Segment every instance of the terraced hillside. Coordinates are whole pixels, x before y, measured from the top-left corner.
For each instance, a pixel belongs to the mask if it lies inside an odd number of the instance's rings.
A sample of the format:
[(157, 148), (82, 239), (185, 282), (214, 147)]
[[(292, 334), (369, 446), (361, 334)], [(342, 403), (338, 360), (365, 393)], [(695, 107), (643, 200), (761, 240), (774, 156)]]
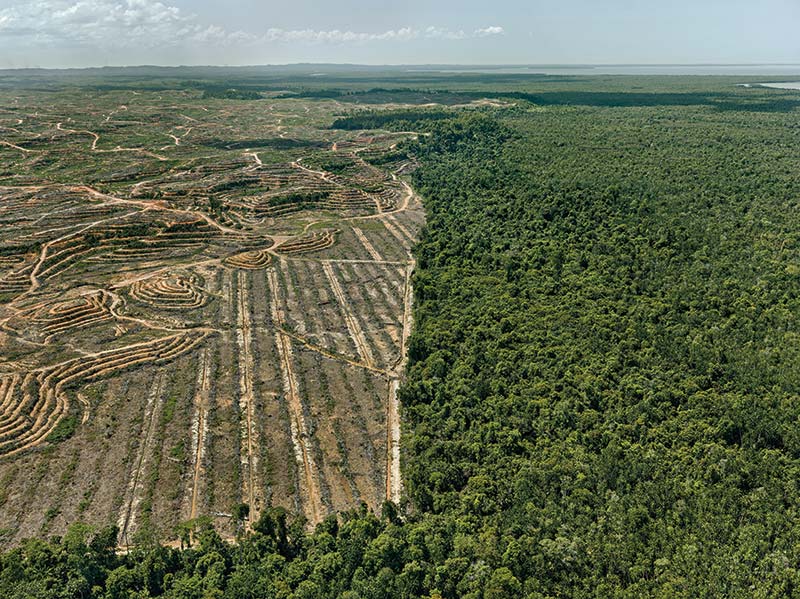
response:
[[(217, 529), (231, 535), (274, 505), (304, 514), (311, 523), (364, 502), (377, 512), (385, 499), (400, 499), (398, 388), (410, 325), (412, 247), (424, 221), (419, 201), (400, 174), (415, 166), (396, 146), (413, 134), (373, 134), (329, 129), (342, 105), (330, 100), (270, 99), (244, 102), (201, 98), (199, 92), (100, 91), (87, 94), (68, 91), (0, 93), (0, 488), (0, 538), (9, 545), (31, 535), (60, 534), (74, 521), (119, 525), (121, 545), (150, 534), (173, 539), (178, 524), (204, 515), (213, 518)], [(243, 524), (235, 519), (245, 503), (250, 515)]]

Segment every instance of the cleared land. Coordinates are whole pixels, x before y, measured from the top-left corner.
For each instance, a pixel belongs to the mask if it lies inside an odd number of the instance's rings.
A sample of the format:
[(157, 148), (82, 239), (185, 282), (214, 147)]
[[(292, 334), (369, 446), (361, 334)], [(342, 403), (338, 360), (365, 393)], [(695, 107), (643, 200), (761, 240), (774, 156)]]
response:
[(213, 518), (218, 529), (232, 536), (240, 525), (231, 518), (238, 503), (250, 506), (249, 526), (269, 505), (303, 513), (313, 525), (330, 513), (364, 503), (377, 512), (385, 499), (400, 500), (400, 417), (396, 393), (403, 370), (406, 339), (411, 329), (411, 250), (424, 221), (419, 200), (399, 175), (415, 165), (397, 154), (397, 143), (412, 135), (335, 131), (328, 127), (343, 107), (332, 100), (269, 99), (246, 102), (201, 98), (193, 92), (0, 93), (0, 130), (0, 477), (7, 491), (0, 502), (0, 537), (10, 544), (40, 534), (60, 534), (75, 520), (119, 525), (121, 545), (151, 534), (174, 539), (178, 524), (204, 515)]

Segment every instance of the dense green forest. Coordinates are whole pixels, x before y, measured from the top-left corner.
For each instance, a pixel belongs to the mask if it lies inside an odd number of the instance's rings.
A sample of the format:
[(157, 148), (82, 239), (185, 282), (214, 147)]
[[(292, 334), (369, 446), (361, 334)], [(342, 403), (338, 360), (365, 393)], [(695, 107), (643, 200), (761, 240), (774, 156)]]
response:
[(676, 93), (635, 94), (624, 103), (539, 103), (524, 97), (513, 107), (450, 112), (447, 118), (411, 111), (344, 118), (335, 126), (360, 128), (364, 123), (431, 133), (401, 148), (421, 161), (412, 182), (425, 201), (428, 223), (416, 251), (415, 328), (409, 347), (408, 379), (403, 388), (405, 506), (386, 504), (382, 514), (355, 512), (329, 518), (310, 534), (303, 522), (280, 510), (267, 510), (251, 534), (230, 545), (199, 521), (192, 548), (179, 552), (146, 539), (128, 555), (114, 554), (115, 531), (75, 526), (64, 538), (31, 541), (0, 556), (0, 593), (3, 597), (192, 598), (324, 598), (687, 597), (784, 597), (800, 595), (800, 278), (800, 128), (796, 102), (781, 92), (754, 91), (755, 102), (736, 91), (718, 101), (675, 101)]

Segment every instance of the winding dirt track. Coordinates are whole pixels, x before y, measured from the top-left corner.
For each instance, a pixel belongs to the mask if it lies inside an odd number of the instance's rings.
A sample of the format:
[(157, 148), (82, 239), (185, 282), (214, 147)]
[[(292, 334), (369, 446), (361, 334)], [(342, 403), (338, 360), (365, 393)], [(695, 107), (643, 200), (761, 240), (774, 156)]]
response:
[(8, 141), (0, 140), (0, 144), (22, 152), (27, 154), (28, 153), (35, 153), (35, 151), (21, 147)]
[(112, 149), (97, 149), (97, 145), (101, 136), (94, 132), (86, 130), (78, 130), (66, 129), (62, 127), (62, 123), (58, 122), (56, 126), (56, 129), (65, 133), (82, 135), (83, 134), (93, 136), (93, 141), (90, 147), (91, 152), (102, 153), (129, 152), (138, 153), (151, 157), (163, 162), (167, 160), (167, 158), (150, 151), (143, 148), (126, 148), (118, 146)]
[(197, 210), (170, 208), (162, 203), (133, 200), (119, 197), (103, 193), (87, 185), (82, 185), (71, 188), (80, 191), (84, 191), (95, 197), (101, 198), (107, 201), (109, 205), (118, 204), (125, 204), (138, 207), (142, 211), (155, 211), (178, 214), (191, 215), (203, 220), (208, 224), (222, 232), (233, 235), (239, 235), (240, 231), (222, 225), (210, 217), (206, 213)]
[(263, 163), (260, 158), (257, 152), (246, 152), (242, 155), (251, 157), (254, 159), (255, 165), (253, 166), (258, 167), (263, 166)]

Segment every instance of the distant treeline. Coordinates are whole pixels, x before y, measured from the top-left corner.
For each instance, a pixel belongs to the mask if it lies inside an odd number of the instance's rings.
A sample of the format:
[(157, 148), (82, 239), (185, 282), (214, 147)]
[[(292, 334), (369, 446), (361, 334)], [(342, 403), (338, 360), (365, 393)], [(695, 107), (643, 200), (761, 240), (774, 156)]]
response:
[(259, 100), (264, 98), (258, 91), (237, 89), (229, 88), (227, 89), (208, 87), (203, 90), (202, 97), (205, 98), (224, 99), (233, 100)]
[(439, 121), (454, 117), (453, 111), (423, 109), (413, 110), (414, 109), (386, 112), (374, 111), (337, 118), (331, 126), (332, 129), (353, 130), (384, 129), (394, 131), (407, 131), (417, 128), (424, 127), (427, 122), (434, 121)]
[(410, 88), (372, 88), (367, 90), (329, 89), (308, 89), (278, 96), (284, 98), (332, 98), (350, 102), (373, 103), (393, 101), (412, 104), (435, 103), (446, 105), (465, 103), (483, 99), (528, 103), (541, 106), (651, 107), (670, 106), (696, 106), (707, 105), (721, 110), (763, 112), (790, 112), (800, 107), (800, 94), (784, 93), (774, 89), (775, 94), (755, 93), (748, 95), (738, 94), (734, 91), (724, 92), (683, 91), (677, 92), (561, 90), (537, 92), (515, 91), (463, 91), (414, 89)]
[(199, 141), (202, 145), (222, 150), (235, 150), (255, 148), (269, 148), (277, 150), (288, 150), (302, 148), (321, 148), (329, 146), (325, 142), (312, 140), (301, 140), (290, 138), (270, 137), (272, 138), (251, 138), (234, 140), (216, 139), (208, 139)]
[(292, 192), (282, 195), (270, 197), (269, 202), (270, 207), (275, 207), (287, 205), (295, 205), (299, 208), (303, 208), (312, 207), (321, 202), (329, 198), (331, 194), (327, 191), (310, 191), (306, 192)]

